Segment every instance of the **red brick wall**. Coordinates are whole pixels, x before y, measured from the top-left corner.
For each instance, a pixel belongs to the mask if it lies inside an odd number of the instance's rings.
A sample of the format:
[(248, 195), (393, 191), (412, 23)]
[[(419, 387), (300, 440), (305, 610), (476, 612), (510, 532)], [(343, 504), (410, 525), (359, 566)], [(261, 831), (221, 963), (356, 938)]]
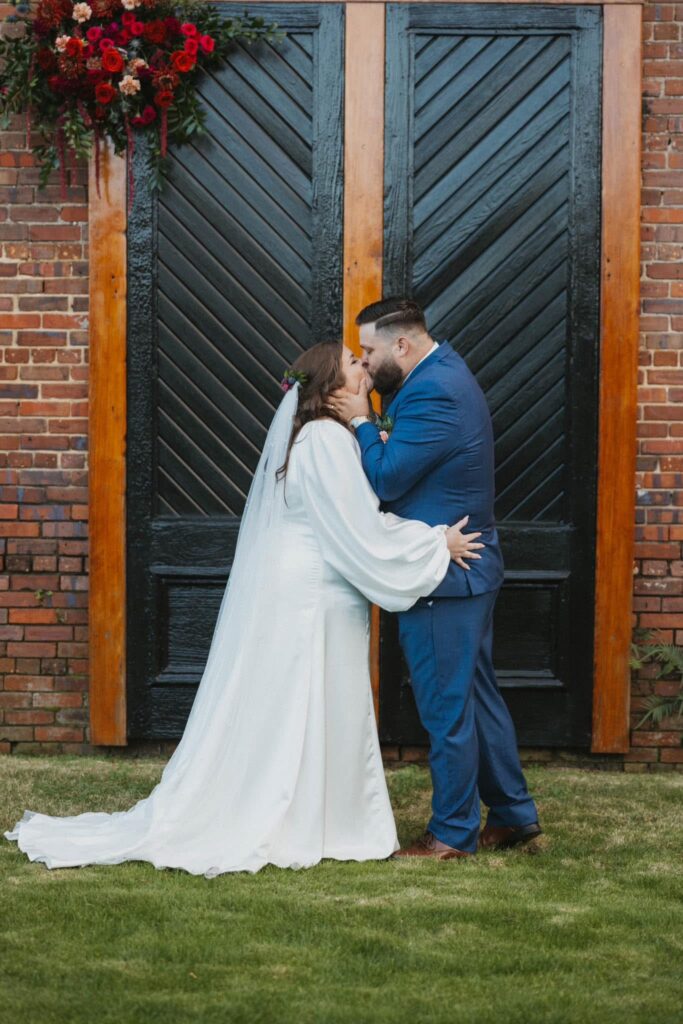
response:
[[(636, 574), (634, 584), (634, 621), (640, 627), (657, 631), (665, 641), (683, 644), (683, 334), (683, 4), (646, 4), (644, 11), (644, 59), (641, 317), (641, 342), (639, 384), (638, 461), (636, 508)], [(628, 770), (683, 768), (683, 721), (668, 721), (656, 730), (646, 727), (632, 733), (632, 750), (626, 757)], [(674, 683), (653, 681), (651, 672), (641, 672), (633, 687), (633, 725), (642, 717), (642, 697), (654, 692), (669, 694), (678, 689)]]
[[(57, 182), (41, 193), (36, 188), (38, 173), (26, 148), (21, 124), (0, 137), (0, 366), (0, 556), (4, 561), (0, 592), (0, 752), (38, 749), (65, 752), (87, 751), (87, 214), (84, 167), (71, 174), (66, 202), (61, 202)], [(683, 643), (683, 295), (683, 4), (647, 4), (644, 9), (643, 221), (642, 320), (637, 491), (635, 505), (637, 540), (634, 625), (660, 630), (667, 639)], [(683, 769), (682, 721), (634, 731), (632, 751), (624, 758), (589, 758), (586, 754), (525, 751), (525, 759), (616, 765), (631, 771)], [(649, 670), (634, 681), (633, 722), (641, 718), (641, 698), (653, 692), (670, 692), (673, 684), (654, 681)], [(393, 748), (386, 751), (388, 758), (421, 759), (425, 751)], [(0, 5), (0, 18), (9, 10)]]
[[(0, 572), (0, 752), (40, 749), (61, 752), (82, 750), (87, 727), (87, 341), (87, 202), (85, 169), (72, 173), (65, 201), (61, 201), (59, 184), (37, 191), (38, 172), (27, 146), (20, 119), (0, 139)], [(12, 10), (2, 4), (0, 18)]]

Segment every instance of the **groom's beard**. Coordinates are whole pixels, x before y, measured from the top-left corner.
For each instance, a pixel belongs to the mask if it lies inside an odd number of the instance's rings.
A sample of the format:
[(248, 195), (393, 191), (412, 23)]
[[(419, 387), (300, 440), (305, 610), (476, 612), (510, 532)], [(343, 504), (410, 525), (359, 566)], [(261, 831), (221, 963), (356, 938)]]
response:
[(403, 380), (403, 374), (401, 368), (391, 356), (387, 356), (375, 371), (372, 377), (372, 384), (377, 392), (383, 396), (390, 394), (397, 391)]

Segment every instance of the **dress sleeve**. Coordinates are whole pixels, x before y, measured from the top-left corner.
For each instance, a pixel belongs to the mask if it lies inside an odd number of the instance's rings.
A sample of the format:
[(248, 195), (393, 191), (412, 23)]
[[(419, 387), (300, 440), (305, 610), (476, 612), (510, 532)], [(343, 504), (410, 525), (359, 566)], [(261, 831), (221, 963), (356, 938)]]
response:
[(331, 420), (318, 420), (306, 425), (297, 440), (297, 476), (305, 509), (326, 561), (371, 601), (388, 611), (407, 611), (419, 598), (430, 595), (444, 578), (451, 560), (445, 536), (446, 526), (432, 526), (379, 511), (379, 501), (364, 473), (356, 440), (343, 426)]

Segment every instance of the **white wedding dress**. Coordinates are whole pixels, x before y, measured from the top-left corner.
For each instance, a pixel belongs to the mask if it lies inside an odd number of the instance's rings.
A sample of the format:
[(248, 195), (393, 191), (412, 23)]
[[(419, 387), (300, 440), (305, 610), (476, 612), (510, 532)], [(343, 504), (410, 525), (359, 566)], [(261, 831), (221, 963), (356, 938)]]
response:
[(206, 665), (183, 736), (152, 793), (126, 811), (55, 817), (28, 810), (7, 836), (31, 859), (55, 868), (140, 860), (209, 877), (232, 871), (256, 872), (267, 864), (293, 868), (311, 867), (324, 858), (359, 861), (386, 858), (399, 847), (381, 759), (369, 675), (369, 600), (389, 610), (403, 610), (433, 591), (445, 574), (450, 560), (443, 527), (432, 527), (379, 512), (379, 503), (364, 474), (355, 436), (333, 420), (306, 423), (293, 446), (285, 484), (275, 482), (274, 469), (281, 465), (296, 405), (297, 386), (284, 398), (274, 420), (248, 500), (230, 580), (223, 597)]

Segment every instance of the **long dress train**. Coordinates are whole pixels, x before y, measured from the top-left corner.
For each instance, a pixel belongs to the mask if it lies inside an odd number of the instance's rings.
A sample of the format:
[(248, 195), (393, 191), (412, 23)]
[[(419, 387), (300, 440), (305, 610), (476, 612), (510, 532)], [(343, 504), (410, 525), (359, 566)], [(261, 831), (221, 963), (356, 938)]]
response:
[[(357, 442), (351, 433), (333, 420), (321, 420), (305, 425), (293, 446), (283, 492), (282, 512), (258, 540), (259, 578), (251, 581), (245, 568), (238, 573), (226, 616), (221, 607), (205, 670), (183, 735), (154, 790), (127, 811), (56, 817), (28, 810), (7, 836), (31, 859), (55, 868), (139, 860), (210, 877), (235, 870), (255, 872), (267, 864), (293, 868), (310, 867), (324, 858), (356, 861), (386, 858), (399, 847), (380, 754), (369, 675), (369, 600), (391, 611), (404, 610), (436, 589), (450, 562), (443, 529), (381, 513), (379, 503), (362, 470)], [(248, 566), (240, 533), (240, 565)]]

